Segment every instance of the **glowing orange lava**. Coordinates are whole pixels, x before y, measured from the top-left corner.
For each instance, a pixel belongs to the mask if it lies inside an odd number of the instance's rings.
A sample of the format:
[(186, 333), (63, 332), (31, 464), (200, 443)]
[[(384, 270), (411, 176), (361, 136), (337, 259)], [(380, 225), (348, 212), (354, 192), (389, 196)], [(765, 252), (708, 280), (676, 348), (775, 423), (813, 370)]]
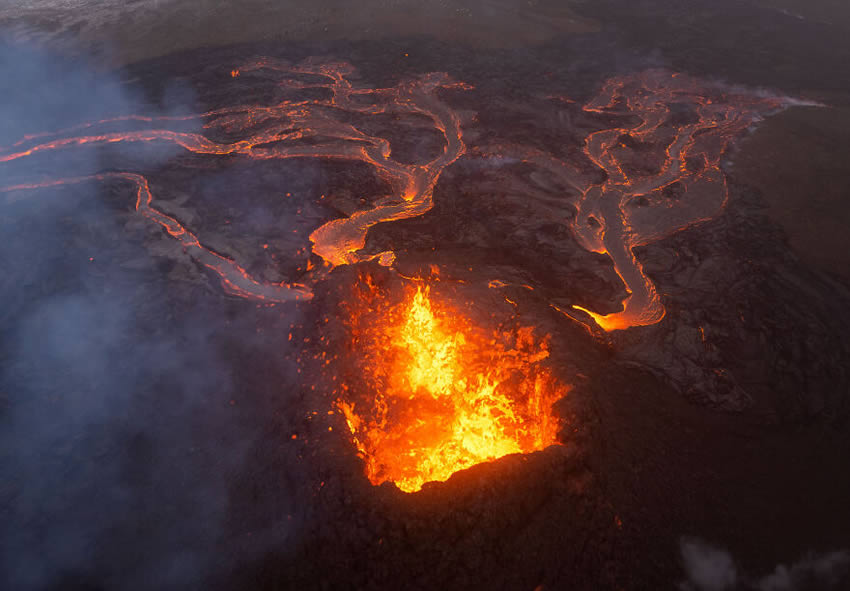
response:
[[(347, 63), (306, 60), (298, 65), (262, 56), (229, 72), (233, 78), (270, 73), (293, 97), (269, 106), (239, 105), (193, 115), (162, 117), (131, 115), (80, 124), (64, 130), (31, 134), (0, 151), (0, 165), (49, 151), (122, 142), (172, 142), (195, 154), (238, 155), (256, 160), (310, 158), (361, 161), (370, 165), (390, 189), (389, 194), (342, 218), (329, 220), (310, 233), (311, 252), (323, 260), (321, 267), (307, 261), (298, 282), (264, 283), (250, 277), (243, 266), (210, 250), (181, 223), (154, 207), (146, 177), (134, 172), (117, 172), (0, 187), (0, 193), (112, 178), (133, 182), (137, 189), (137, 210), (183, 244), (185, 251), (219, 275), (226, 290), (241, 296), (276, 302), (311, 299), (314, 285), (333, 267), (374, 260), (391, 267), (396, 255), (391, 251), (365, 252), (367, 232), (377, 224), (416, 217), (432, 209), (434, 189), (443, 171), (466, 153), (459, 114), (440, 99), (442, 89), (472, 89), (442, 73), (429, 73), (388, 88), (356, 87), (349, 79), (355, 70)], [(791, 104), (789, 100), (701, 82), (685, 75), (662, 70), (652, 70), (608, 80), (598, 95), (583, 106), (585, 112), (623, 121), (591, 133), (584, 140), (583, 154), (607, 176), (601, 184), (574, 166), (539, 150), (521, 146), (498, 146), (498, 152), (516, 152), (522, 160), (549, 171), (575, 192), (562, 200), (576, 211), (568, 223), (582, 248), (609, 256), (628, 294), (620, 311), (605, 315), (575, 304), (572, 308), (588, 314), (585, 324), (595, 323), (607, 331), (654, 324), (664, 317), (664, 305), (633, 250), (719, 214), (727, 199), (726, 181), (719, 162), (729, 143), (762, 116)], [(428, 162), (406, 164), (393, 159), (389, 141), (353, 125), (346, 117), (353, 115), (425, 116), (444, 137), (444, 149)], [(200, 119), (209, 135), (166, 129), (172, 122)], [(97, 130), (118, 122), (151, 123), (161, 127), (124, 132)], [(298, 92), (320, 90), (329, 94), (325, 98), (297, 97)], [(92, 130), (88, 135), (74, 135), (81, 130)]]
[[(284, 98), (271, 105), (238, 105), (185, 116), (151, 117), (131, 114), (28, 135), (0, 151), (0, 167), (59, 150), (128, 142), (170, 142), (194, 154), (258, 160), (329, 159), (369, 164), (386, 188), (386, 194), (341, 217), (325, 221), (309, 233), (310, 246), (295, 253), (308, 258), (291, 282), (262, 282), (251, 277), (243, 265), (210, 249), (182, 222), (157, 208), (147, 178), (138, 172), (120, 171), (2, 186), (0, 193), (20, 193), (72, 183), (117, 180), (135, 188), (135, 212), (160, 226), (190, 256), (217, 274), (228, 293), (269, 302), (306, 301), (332, 268), (377, 260), (384, 267), (394, 266), (395, 252), (367, 250), (367, 235), (374, 225), (422, 216), (432, 208), (434, 191), (444, 171), (467, 153), (460, 113), (444, 101), (446, 90), (472, 90), (444, 73), (423, 74), (383, 89), (357, 85), (351, 64), (306, 60), (298, 65), (262, 56), (229, 72), (233, 83), (246, 87), (253, 77), (274, 79)], [(549, 340), (518, 324), (488, 330), (431, 297), (428, 287), (410, 291), (400, 303), (367, 281), (365, 295), (359, 291), (348, 305), (349, 351), (357, 368), (333, 398), (344, 414), (371, 483), (394, 482), (402, 491), (417, 491), (428, 481), (443, 481), (459, 470), (510, 454), (531, 452), (555, 443), (559, 424), (550, 407), (569, 390), (547, 368)], [(721, 159), (730, 143), (763, 115), (789, 104), (785, 99), (731, 89), (660, 69), (610, 79), (584, 107), (584, 117), (598, 119), (600, 128), (587, 134), (583, 146), (584, 166), (576, 166), (540, 149), (514, 145), (475, 149), (482, 156), (512, 153), (520, 160), (556, 177), (567, 190), (553, 205), (551, 192), (528, 188), (528, 198), (540, 197), (586, 250), (609, 256), (628, 293), (620, 311), (605, 315), (574, 304), (588, 328), (596, 324), (608, 331), (657, 323), (665, 314), (664, 305), (633, 250), (717, 215), (728, 199)], [(409, 163), (393, 158), (391, 142), (361, 122), (377, 114), (439, 131), (444, 144), (426, 162)], [(193, 118), (203, 125), (204, 133), (189, 133), (173, 126)], [(133, 131), (114, 131), (117, 123), (133, 123)], [(510, 284), (494, 279), (488, 287), (501, 290)]]
[(621, 312), (603, 315), (577, 305), (573, 307), (590, 315), (599, 326), (607, 331), (654, 324), (663, 318), (665, 310), (653, 283), (646, 275), (633, 250), (718, 215), (727, 201), (728, 194), (725, 177), (721, 169), (721, 159), (730, 142), (766, 113), (782, 108), (787, 103), (783, 99), (707, 85), (687, 76), (663, 70), (650, 70), (637, 74), (609, 80), (598, 95), (583, 108), (586, 112), (630, 118), (627, 124), (591, 133), (585, 140), (584, 154), (608, 175), (603, 184), (582, 188), (573, 225), (574, 234), (585, 249), (609, 255), (628, 293)]
[[(378, 223), (405, 219), (423, 214), (432, 207), (433, 190), (443, 170), (466, 151), (458, 115), (440, 100), (439, 92), (444, 89), (466, 90), (472, 87), (452, 80), (446, 73), (429, 73), (388, 88), (357, 88), (347, 79), (355, 70), (347, 63), (306, 60), (299, 65), (263, 56), (229, 72), (233, 78), (269, 71), (279, 78), (279, 87), (291, 92), (325, 90), (330, 97), (285, 99), (271, 106), (242, 105), (177, 117), (150, 117), (130, 115), (79, 124), (60, 131), (30, 134), (8, 147), (0, 147), (0, 165), (55, 150), (127, 142), (171, 142), (194, 154), (219, 155), (239, 155), (255, 160), (277, 160), (299, 158), (329, 159), (367, 162), (389, 187), (391, 193), (347, 217), (330, 220), (311, 232), (312, 253), (324, 260), (324, 267), (311, 274), (312, 262), (307, 262), (308, 273), (297, 283), (262, 283), (250, 277), (241, 265), (210, 250), (181, 224), (154, 207), (146, 178), (135, 172), (108, 173), (0, 187), (0, 193), (24, 191), (72, 183), (120, 178), (137, 184), (137, 211), (160, 225), (187, 248), (187, 252), (220, 276), (225, 289), (240, 296), (275, 302), (312, 299), (312, 286), (330, 268), (376, 259), (386, 267), (393, 262), (394, 252), (362, 253), (369, 229)], [(428, 162), (407, 165), (393, 159), (389, 140), (366, 132), (344, 119), (351, 115), (375, 115), (391, 113), (398, 117), (412, 116), (428, 118), (446, 139), (442, 151)], [(205, 120), (203, 127), (214, 136), (239, 135), (238, 141), (220, 141), (204, 135), (162, 128), (117, 132), (96, 132), (98, 127), (126, 121), (163, 125), (192, 119)], [(93, 130), (89, 135), (72, 135), (81, 130)], [(297, 143), (306, 139), (314, 140), (308, 144)]]
[(416, 492), (428, 481), (443, 481), (457, 471), (514, 453), (529, 453), (555, 443), (559, 424), (550, 406), (565, 395), (569, 388), (556, 380), (542, 362), (549, 357), (548, 338), (536, 339), (530, 327), (516, 327), (488, 333), (454, 311), (432, 301), (428, 287), (420, 287), (395, 306), (375, 306), (374, 301), (354, 311), (351, 327), (353, 342), (365, 354), (365, 385), (371, 392), (359, 399), (349, 392), (337, 400), (337, 406), (344, 414), (356, 445), (366, 464), (366, 474), (373, 485), (392, 480), (402, 491)]

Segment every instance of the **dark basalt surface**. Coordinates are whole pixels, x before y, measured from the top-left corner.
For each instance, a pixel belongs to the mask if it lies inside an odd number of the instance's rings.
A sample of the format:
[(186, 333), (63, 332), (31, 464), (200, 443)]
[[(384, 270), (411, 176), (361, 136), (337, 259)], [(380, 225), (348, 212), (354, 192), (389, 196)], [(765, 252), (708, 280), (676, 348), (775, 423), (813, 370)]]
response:
[[(334, 269), (317, 287), (313, 302), (271, 306), (225, 294), (212, 273), (196, 263), (158, 226), (137, 218), (126, 185), (50, 190), (5, 204), (0, 231), (15, 238), (2, 253), (0, 331), (16, 337), (0, 342), (0, 421), (33, 413), (73, 413), (73, 401), (117, 397), (127, 404), (109, 415), (90, 413), (79, 429), (43, 447), (31, 465), (5, 451), (0, 513), (24, 541), (5, 544), (16, 557), (20, 545), (40, 548), (48, 556), (52, 529), (85, 530), (85, 557), (60, 563), (42, 586), (59, 589), (673, 589), (684, 578), (678, 552), (683, 535), (700, 537), (728, 548), (745, 573), (766, 574), (810, 551), (823, 552), (848, 546), (850, 471), (850, 288), (844, 278), (801, 262), (783, 230), (765, 214), (768, 197), (728, 166), (729, 204), (717, 217), (635, 251), (660, 292), (668, 313), (658, 325), (605, 334), (553, 310), (573, 304), (615, 311), (626, 292), (607, 257), (587, 252), (528, 189), (556, 198), (565, 190), (521, 162), (498, 166), (476, 157), (476, 148), (514, 143), (539, 149), (593, 172), (578, 152), (593, 122), (579, 107), (609, 76), (657, 65), (656, 40), (674, 66), (692, 74), (822, 98), (849, 99), (846, 76), (825, 80), (808, 70), (811, 60), (837, 65), (848, 47), (830, 53), (816, 48), (820, 25), (792, 26), (781, 14), (768, 24), (811, 49), (770, 70), (754, 54), (739, 60), (732, 46), (743, 35), (770, 55), (781, 53), (763, 34), (734, 28), (724, 40), (730, 53), (712, 53), (711, 25), (670, 24), (699, 3), (595, 2), (582, 6), (589, 16), (601, 18), (608, 5), (618, 4), (607, 33), (551, 41), (533, 49), (473, 51), (428, 40), (275, 44), (196, 50), (133, 65), (120, 73), (155, 105), (178, 78), (196, 94), (191, 111), (259, 101), (273, 94), (270, 87), (231, 80), (228, 71), (257, 54), (297, 61), (309, 56), (332, 56), (355, 64), (361, 84), (390, 85), (424, 71), (446, 71), (476, 88), (441, 95), (457, 111), (477, 114), (465, 137), (470, 151), (440, 176), (432, 210), (419, 218), (379, 225), (368, 235), (367, 250), (396, 252), (403, 275), (427, 274), (439, 266), (442, 293), (552, 334), (552, 367), (573, 389), (556, 407), (563, 418), (562, 444), (527, 456), (511, 456), (406, 494), (388, 484), (373, 488), (364, 473), (339, 415), (332, 415), (328, 374), (313, 357), (340, 342), (345, 320), (339, 307), (354, 283), (366, 272), (379, 282), (400, 282), (399, 275), (374, 263)], [(322, 223), (364, 207), (386, 188), (366, 165), (315, 160), (253, 162), (238, 158), (173, 154), (140, 162), (140, 151), (100, 154), (100, 167), (146, 173), (158, 207), (188, 225), (210, 249), (236, 259), (263, 281), (299, 280), (308, 262), (309, 233)], [(67, 360), (53, 349), (49, 302), (86, 301), (57, 309), (86, 334), (80, 359)], [(377, 121), (403, 159), (417, 160), (439, 150), (439, 136)], [(114, 488), (89, 486), (100, 466), (117, 467)], [(49, 174), (52, 156), (22, 164), (13, 174)], [(107, 357), (110, 371), (86, 369), (88, 355)], [(491, 278), (535, 287), (487, 288)], [(564, 94), (577, 104), (556, 104), (544, 98)], [(701, 38), (706, 48), (687, 52), (680, 48)], [(29, 464), (48, 476), (26, 478)], [(625, 26), (638, 13), (652, 22)]]

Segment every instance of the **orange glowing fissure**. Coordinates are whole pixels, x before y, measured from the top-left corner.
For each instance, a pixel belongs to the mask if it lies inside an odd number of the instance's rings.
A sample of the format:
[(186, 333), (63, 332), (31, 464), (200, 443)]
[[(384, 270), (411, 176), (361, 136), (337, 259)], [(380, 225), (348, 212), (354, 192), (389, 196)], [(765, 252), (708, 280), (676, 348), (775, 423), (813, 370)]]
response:
[[(359, 161), (369, 164), (389, 188), (388, 194), (346, 217), (329, 221), (311, 232), (312, 254), (322, 259), (322, 266), (306, 260), (299, 281), (272, 283), (255, 280), (235, 261), (213, 251), (178, 220), (157, 209), (147, 178), (135, 172), (113, 172), (0, 187), (0, 193), (18, 193), (65, 184), (118, 179), (134, 186), (136, 211), (178, 241), (190, 256), (217, 274), (228, 293), (274, 303), (311, 299), (314, 286), (334, 267), (373, 260), (392, 267), (394, 252), (366, 252), (366, 235), (375, 224), (417, 217), (432, 209), (434, 189), (443, 171), (466, 152), (459, 115), (440, 98), (441, 89), (471, 89), (442, 73), (426, 74), (389, 88), (358, 88), (349, 81), (353, 68), (346, 63), (306, 61), (298, 65), (263, 57), (229, 71), (231, 83), (240, 84), (252, 75), (276, 76), (279, 87), (291, 95), (322, 89), (326, 98), (291, 99), (269, 106), (236, 106), (181, 117), (148, 117), (133, 115), (77, 125), (62, 131), (32, 134), (0, 151), (0, 165), (55, 150), (123, 142), (171, 142), (199, 155), (236, 155), (254, 160), (311, 158)], [(548, 339), (534, 337), (531, 327), (487, 335), (455, 312), (432, 303), (428, 289), (421, 287), (384, 320), (363, 325), (354, 314), (357, 353), (374, 361), (365, 371), (371, 394), (366, 401), (342, 395), (337, 399), (373, 483), (393, 481), (404, 491), (418, 490), (425, 482), (445, 480), (457, 470), (509, 454), (535, 451), (555, 442), (557, 427), (550, 405), (567, 392), (541, 364), (548, 356)], [(605, 315), (574, 304), (586, 323), (608, 331), (656, 323), (665, 315), (663, 304), (633, 250), (718, 214), (728, 199), (721, 158), (729, 143), (765, 114), (789, 104), (788, 100), (703, 85), (686, 76), (658, 70), (609, 80), (583, 110), (625, 123), (588, 134), (583, 149), (586, 158), (606, 173), (604, 182), (590, 182), (586, 173), (546, 153), (520, 146), (498, 146), (498, 152), (515, 152), (519, 158), (553, 174), (574, 191), (562, 198), (557, 215), (570, 227), (582, 248), (609, 256), (628, 293), (621, 311)], [(443, 149), (430, 162), (405, 164), (393, 159), (389, 141), (356, 127), (351, 116), (387, 114), (427, 118), (444, 137)], [(172, 122), (199, 119), (212, 137), (240, 137), (230, 142), (167, 128)], [(121, 120), (157, 128), (123, 132), (104, 131)], [(495, 279), (488, 285), (499, 290), (509, 284)]]
[(535, 452), (555, 443), (559, 424), (551, 405), (566, 394), (569, 388), (555, 379), (542, 362), (549, 357), (548, 338), (537, 339), (530, 327), (487, 333), (450, 308), (438, 308), (431, 298), (428, 287), (420, 286), (394, 308), (384, 310), (378, 322), (355, 313), (352, 322), (353, 337), (369, 357), (365, 380), (373, 395), (355, 401), (344, 395), (337, 400), (366, 466), (366, 475), (374, 485), (390, 480), (406, 493), (419, 490), (426, 482), (446, 480), (457, 471), (511, 454)]

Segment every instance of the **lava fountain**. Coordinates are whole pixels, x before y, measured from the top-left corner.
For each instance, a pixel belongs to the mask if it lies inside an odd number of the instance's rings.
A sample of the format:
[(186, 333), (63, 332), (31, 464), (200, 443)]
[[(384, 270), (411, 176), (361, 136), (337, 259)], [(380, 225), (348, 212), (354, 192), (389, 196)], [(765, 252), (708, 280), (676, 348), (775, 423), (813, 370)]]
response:
[(400, 302), (388, 303), (387, 294), (367, 281), (365, 291), (350, 305), (349, 346), (357, 348), (362, 357), (360, 388), (344, 385), (335, 405), (343, 412), (370, 482), (376, 485), (390, 480), (406, 493), (420, 490), (425, 482), (447, 480), (454, 472), (511, 454), (534, 452), (556, 443), (559, 422), (552, 410), (552, 403), (566, 395), (570, 387), (558, 381), (544, 363), (549, 356), (549, 337), (537, 337), (531, 327), (504, 326), (492, 331), (485, 330), (434, 297), (427, 285), (408, 289)]

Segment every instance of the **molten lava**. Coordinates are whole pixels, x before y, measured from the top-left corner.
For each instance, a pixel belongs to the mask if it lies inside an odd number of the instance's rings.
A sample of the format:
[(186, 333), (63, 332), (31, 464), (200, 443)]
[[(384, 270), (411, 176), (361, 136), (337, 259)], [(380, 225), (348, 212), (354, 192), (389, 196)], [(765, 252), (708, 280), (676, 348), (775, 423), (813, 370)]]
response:
[[(587, 116), (598, 117), (603, 127), (586, 135), (582, 149), (583, 157), (596, 168), (591, 177), (583, 166), (562, 160), (534, 147), (500, 144), (477, 151), (482, 156), (512, 157), (547, 172), (571, 190), (562, 197), (562, 209), (554, 211), (568, 224), (578, 243), (586, 250), (608, 256), (627, 293), (620, 310), (606, 315), (575, 304), (571, 308), (583, 312), (583, 321), (609, 331), (654, 324), (662, 319), (666, 311), (654, 285), (633, 250), (717, 216), (729, 198), (721, 161), (730, 143), (766, 114), (774, 113), (795, 102), (790, 99), (735, 89), (664, 70), (649, 70), (608, 80), (597, 95), (581, 108)], [(539, 195), (542, 202), (551, 203), (551, 196), (528, 186), (529, 195)], [(604, 180), (598, 181), (598, 170), (605, 172)], [(554, 96), (549, 98), (564, 102), (564, 97)]]
[(345, 416), (356, 446), (366, 465), (366, 475), (374, 485), (390, 480), (405, 492), (418, 491), (425, 482), (446, 480), (454, 472), (514, 453), (528, 453), (555, 444), (559, 423), (550, 406), (565, 395), (569, 388), (556, 380), (542, 362), (549, 357), (548, 338), (537, 339), (530, 327), (505, 328), (488, 333), (451, 309), (432, 301), (428, 287), (420, 287), (395, 305), (381, 304), (381, 295), (372, 290), (367, 302), (353, 305), (351, 325), (352, 344), (364, 353), (364, 396), (357, 397), (348, 387), (336, 403)]
[[(347, 63), (308, 60), (296, 65), (264, 56), (230, 71), (231, 83), (246, 87), (253, 78), (275, 80), (280, 100), (269, 105), (237, 105), (185, 116), (151, 117), (131, 114), (28, 135), (0, 150), (0, 168), (53, 151), (130, 142), (169, 142), (197, 155), (237, 157), (246, 160), (329, 159), (369, 164), (388, 192), (342, 217), (327, 221), (310, 232), (310, 248), (301, 275), (279, 283), (257, 281), (236, 261), (215, 252), (183, 223), (157, 207), (147, 178), (135, 171), (104, 171), (74, 178), (38, 180), (0, 187), (0, 193), (24, 192), (73, 183), (119, 181), (135, 188), (135, 211), (180, 243), (184, 252), (217, 274), (228, 293), (274, 303), (313, 298), (314, 288), (332, 268), (375, 260), (387, 267), (394, 265), (395, 253), (368, 251), (366, 234), (377, 224), (418, 217), (432, 209), (434, 190), (443, 172), (466, 153), (461, 114), (444, 101), (446, 90), (471, 90), (445, 73), (424, 74), (383, 89), (353, 84), (355, 70)], [(352, 298), (349, 307), (350, 350), (359, 370), (345, 377), (335, 405), (343, 412), (371, 483), (391, 481), (404, 491), (417, 491), (425, 482), (446, 480), (454, 472), (510, 454), (534, 451), (556, 442), (558, 422), (550, 407), (569, 390), (547, 370), (548, 337), (537, 338), (531, 328), (516, 325), (487, 330), (431, 298), (427, 288), (410, 291), (400, 303), (367, 282), (367, 293)], [(703, 83), (683, 75), (656, 70), (610, 79), (583, 108), (585, 120), (598, 120), (598, 127), (584, 138), (580, 167), (530, 146), (475, 147), (480, 157), (513, 152), (523, 162), (556, 177), (567, 191), (553, 200), (552, 192), (527, 187), (529, 200), (536, 197), (569, 228), (582, 248), (609, 256), (628, 293), (621, 311), (605, 315), (577, 305), (584, 323), (610, 330), (653, 324), (665, 315), (664, 305), (633, 250), (717, 215), (728, 199), (721, 159), (730, 143), (763, 115), (787, 106), (788, 100)], [(391, 142), (363, 122), (378, 114), (429, 126), (442, 136), (443, 146), (429, 161), (410, 163), (393, 158)], [(192, 119), (202, 122), (204, 133), (191, 133), (173, 127)], [(504, 281), (490, 281), (493, 290), (508, 286)], [(133, 130), (117, 131), (114, 126), (129, 124)]]
[(654, 324), (663, 318), (665, 310), (653, 283), (646, 275), (633, 250), (718, 215), (727, 201), (728, 194), (725, 177), (721, 169), (721, 158), (732, 141), (766, 113), (777, 111), (787, 103), (783, 99), (729, 90), (721, 86), (709, 86), (687, 76), (663, 70), (650, 70), (637, 74), (609, 80), (597, 96), (582, 108), (586, 112), (628, 118), (624, 125), (591, 133), (585, 140), (584, 154), (608, 175), (604, 183), (582, 189), (573, 226), (574, 235), (587, 250), (608, 254), (628, 292), (621, 311), (603, 316), (579, 306), (572, 306), (588, 314), (606, 331)]
[[(383, 266), (393, 265), (394, 252), (365, 252), (367, 234), (374, 225), (420, 216), (432, 208), (434, 189), (443, 171), (466, 153), (460, 117), (440, 96), (443, 89), (472, 89), (442, 73), (429, 73), (388, 88), (356, 87), (349, 79), (355, 70), (347, 63), (307, 61), (297, 65), (264, 56), (230, 71), (231, 78), (272, 75), (289, 97), (273, 105), (239, 105), (192, 115), (165, 117), (131, 115), (81, 124), (60, 131), (31, 134), (5, 148), (0, 147), (0, 166), (48, 151), (121, 142), (170, 142), (198, 155), (237, 155), (255, 160), (310, 158), (360, 161), (369, 164), (390, 189), (389, 194), (345, 217), (328, 221), (310, 233), (311, 251), (324, 263), (318, 266), (308, 261), (298, 282), (263, 283), (249, 276), (244, 267), (206, 247), (189, 229), (154, 206), (147, 179), (137, 172), (113, 172), (0, 187), (0, 193), (29, 190), (70, 183), (119, 179), (136, 185), (136, 210), (182, 243), (187, 253), (219, 275), (226, 290), (241, 296), (275, 302), (311, 299), (314, 285), (332, 268), (377, 259)], [(498, 146), (498, 152), (514, 152), (525, 162), (549, 171), (575, 192), (561, 201), (576, 214), (562, 213), (581, 247), (609, 256), (628, 293), (621, 311), (605, 315), (575, 304), (573, 308), (589, 315), (583, 321), (608, 331), (657, 323), (666, 313), (660, 298), (632, 250), (717, 215), (727, 200), (727, 187), (719, 162), (730, 142), (766, 113), (774, 112), (789, 104), (789, 100), (703, 83), (687, 76), (659, 69), (610, 79), (582, 110), (603, 119), (603, 128), (585, 137), (583, 155), (607, 176), (601, 184), (571, 164), (539, 150), (521, 146)], [(383, 115), (425, 117), (444, 137), (443, 151), (426, 163), (402, 163), (392, 157), (390, 142), (351, 123), (351, 116)], [(167, 129), (167, 125), (192, 119), (203, 119), (207, 135)], [(119, 132), (105, 129), (119, 122), (151, 123), (162, 127)], [(315, 91), (324, 91), (324, 98), (316, 98)]]
[[(433, 190), (443, 170), (461, 156), (465, 150), (458, 115), (441, 101), (438, 93), (444, 89), (470, 89), (468, 85), (454, 81), (445, 73), (429, 73), (390, 88), (357, 88), (346, 78), (355, 71), (349, 64), (333, 62), (321, 63), (307, 60), (298, 66), (263, 56), (230, 72), (233, 78), (267, 71), (279, 78), (279, 87), (291, 93), (325, 90), (329, 98), (288, 98), (270, 106), (238, 105), (180, 117), (151, 117), (129, 115), (75, 125), (61, 131), (30, 134), (10, 146), (0, 148), (0, 165), (55, 150), (127, 142), (170, 142), (198, 155), (238, 155), (255, 160), (278, 160), (298, 158), (360, 161), (373, 165), (376, 175), (387, 183), (392, 193), (348, 217), (331, 220), (311, 232), (312, 253), (323, 259), (326, 268), (377, 259), (388, 266), (394, 258), (393, 252), (362, 253), (369, 229), (378, 223), (405, 219), (426, 213), (432, 206)], [(209, 249), (180, 223), (153, 206), (147, 179), (138, 173), (118, 172), (0, 187), (0, 192), (18, 192), (73, 183), (119, 179), (132, 181), (137, 189), (136, 210), (182, 242), (188, 253), (220, 276), (225, 290), (240, 296), (275, 302), (311, 299), (311, 284), (323, 277), (325, 269), (304, 278), (304, 283), (262, 283), (250, 277), (243, 267)], [(389, 140), (366, 132), (345, 120), (349, 116), (384, 115), (426, 117), (446, 140), (441, 152), (428, 162), (407, 165), (393, 159)], [(162, 128), (75, 135), (71, 133), (126, 122), (166, 124), (193, 119), (201, 119), (210, 136)], [(234, 135), (228, 141), (213, 138)]]

